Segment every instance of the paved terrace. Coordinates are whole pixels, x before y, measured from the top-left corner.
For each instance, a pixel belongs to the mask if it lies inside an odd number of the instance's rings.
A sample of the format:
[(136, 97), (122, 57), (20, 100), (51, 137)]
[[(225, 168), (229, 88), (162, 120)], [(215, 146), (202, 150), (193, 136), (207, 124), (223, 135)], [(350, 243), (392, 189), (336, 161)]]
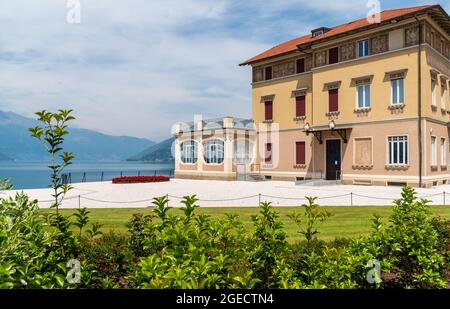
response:
[[(256, 207), (259, 201), (271, 201), (274, 206), (297, 206), (305, 202), (304, 196), (313, 196), (318, 197), (318, 204), (325, 206), (360, 206), (391, 205), (393, 200), (400, 197), (401, 187), (355, 186), (345, 185), (324, 185), (320, 186), (298, 185), (292, 182), (271, 181), (257, 182), (240, 182), (173, 179), (169, 182), (137, 184), (113, 184), (109, 182), (83, 183), (73, 184), (74, 189), (69, 192), (62, 204), (62, 208), (76, 208), (80, 207), (95, 208), (137, 208), (151, 206), (151, 198), (158, 196), (169, 195), (169, 205), (173, 207), (180, 206), (180, 197), (195, 194), (200, 198), (199, 205), (205, 207)], [(450, 204), (450, 185), (428, 189), (417, 189), (419, 197), (425, 197), (430, 200), (436, 205), (443, 205), (445, 200), (445, 204)], [(40, 201), (40, 207), (45, 208), (50, 207), (51, 189), (34, 189), (23, 191), (31, 197)], [(13, 196), (17, 191), (5, 191), (1, 196)]]

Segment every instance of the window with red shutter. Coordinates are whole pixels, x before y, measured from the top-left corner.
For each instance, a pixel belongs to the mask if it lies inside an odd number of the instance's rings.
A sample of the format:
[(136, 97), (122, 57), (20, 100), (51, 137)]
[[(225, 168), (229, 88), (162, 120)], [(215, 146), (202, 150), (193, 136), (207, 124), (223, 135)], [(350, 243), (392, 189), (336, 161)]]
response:
[(337, 112), (338, 110), (338, 89), (333, 89), (329, 90), (329, 112)]
[(266, 67), (265, 70), (265, 80), (271, 80), (272, 78), (272, 67), (270, 66), (268, 67)]
[(264, 102), (265, 106), (265, 120), (273, 120), (273, 102), (271, 101), (266, 101)]
[(305, 158), (306, 157), (305, 154), (306, 149), (305, 146), (305, 142), (296, 142), (296, 164), (299, 165), (304, 165), (306, 161)]
[(302, 59), (298, 59), (296, 63), (296, 72), (297, 74), (305, 72), (305, 60), (303, 57)]
[(340, 48), (337, 47), (329, 49), (329, 64), (331, 64), (338, 63), (339, 61), (339, 49)]
[(297, 96), (296, 99), (296, 117), (302, 117), (306, 115), (305, 96)]
[(267, 143), (266, 145), (265, 143), (266, 148), (265, 155), (265, 163), (269, 163), (268, 164), (272, 163), (272, 145), (271, 143)]

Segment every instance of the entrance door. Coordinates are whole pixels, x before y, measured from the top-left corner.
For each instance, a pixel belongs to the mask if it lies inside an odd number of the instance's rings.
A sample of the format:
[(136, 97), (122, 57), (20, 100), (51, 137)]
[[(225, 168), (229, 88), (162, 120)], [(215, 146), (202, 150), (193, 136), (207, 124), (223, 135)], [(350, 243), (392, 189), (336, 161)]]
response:
[(326, 143), (326, 180), (335, 180), (340, 179), (341, 163), (341, 140), (327, 140)]

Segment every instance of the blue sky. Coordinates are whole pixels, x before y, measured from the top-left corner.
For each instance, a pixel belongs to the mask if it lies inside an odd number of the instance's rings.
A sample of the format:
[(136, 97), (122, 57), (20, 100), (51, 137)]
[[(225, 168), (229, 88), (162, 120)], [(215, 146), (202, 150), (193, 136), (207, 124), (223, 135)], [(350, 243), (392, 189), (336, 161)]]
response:
[[(342, 1), (304, 0), (129, 0), (125, 1), (81, 0), (81, 24), (66, 23), (66, 0), (0, 0), (0, 110), (16, 112), (28, 116), (41, 109), (71, 108), (75, 110), (78, 126), (116, 135), (129, 135), (149, 138), (157, 141), (169, 137), (172, 123), (192, 120), (194, 114), (202, 114), (204, 118), (226, 116), (251, 117), (250, 68), (237, 66), (240, 62), (286, 40), (302, 35), (319, 26), (332, 26), (366, 16), (368, 11), (367, 0)], [(381, 10), (440, 2), (395, 0), (381, 2)], [(450, 1), (440, 1), (441, 5), (450, 13)]]

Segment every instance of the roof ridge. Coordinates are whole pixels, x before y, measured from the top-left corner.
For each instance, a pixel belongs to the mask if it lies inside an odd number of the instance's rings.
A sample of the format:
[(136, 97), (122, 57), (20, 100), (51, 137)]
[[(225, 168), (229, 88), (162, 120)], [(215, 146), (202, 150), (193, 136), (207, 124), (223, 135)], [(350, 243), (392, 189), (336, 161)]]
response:
[[(311, 34), (307, 34), (293, 38), (278, 44), (255, 56), (240, 64), (245, 65), (257, 61), (276, 56), (291, 52), (297, 49), (297, 46), (308, 42), (314, 42), (321, 38), (330, 37), (337, 34), (344, 33), (348, 31), (362, 28), (367, 25), (357, 25), (367, 19), (367, 16), (330, 27), (330, 31), (319, 37), (313, 38)], [(380, 13), (384, 21), (410, 14), (411, 13), (431, 8), (440, 5), (438, 4), (429, 4), (425, 5), (415, 6), (410, 7), (389, 9), (381, 11)], [(344, 30), (345, 26), (355, 25), (354, 29)], [(296, 46), (292, 46), (295, 41), (301, 41)], [(384, 19), (382, 15), (388, 15)], [(397, 16), (390, 16), (391, 14)]]

